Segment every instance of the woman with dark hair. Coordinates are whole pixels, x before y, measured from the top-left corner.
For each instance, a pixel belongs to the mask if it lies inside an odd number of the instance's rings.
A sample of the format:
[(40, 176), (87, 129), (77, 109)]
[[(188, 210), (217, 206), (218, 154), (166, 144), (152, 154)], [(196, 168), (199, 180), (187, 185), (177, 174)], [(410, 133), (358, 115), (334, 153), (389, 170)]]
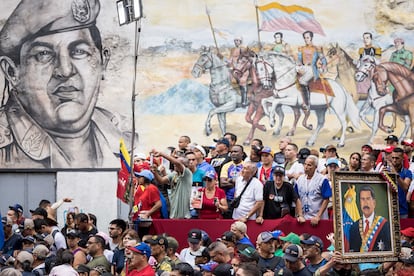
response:
[(119, 246), (119, 250), (115, 250), (112, 260), (111, 269), (113, 274), (116, 275), (121, 275), (123, 269), (125, 264), (125, 248), (128, 246), (133, 246), (137, 244), (140, 240), (138, 234), (135, 230), (131, 229), (127, 229), (122, 235), (121, 243)]
[(349, 158), (349, 162), (348, 166), (347, 166), (342, 170), (345, 171), (360, 171), (361, 169), (361, 154), (358, 152), (352, 152)]
[(61, 230), (61, 232), (65, 237), (66, 238), (67, 233), (70, 231), (75, 229), (75, 215), (77, 215), (73, 212), (68, 212), (66, 215), (65, 225)]

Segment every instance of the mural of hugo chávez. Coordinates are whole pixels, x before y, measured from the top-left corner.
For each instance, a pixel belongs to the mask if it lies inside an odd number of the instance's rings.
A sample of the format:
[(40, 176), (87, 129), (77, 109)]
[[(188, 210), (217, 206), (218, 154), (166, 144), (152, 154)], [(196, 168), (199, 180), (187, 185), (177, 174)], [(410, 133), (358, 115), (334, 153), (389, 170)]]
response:
[(110, 57), (110, 51), (102, 46), (101, 34), (96, 25), (96, 19), (100, 10), (99, 0), (44, 0), (28, 1), (22, 0), (8, 18), (0, 33), (0, 66), (5, 78), (5, 88), (3, 92), (0, 113), (0, 168), (104, 168), (120, 166), (113, 154), (119, 152), (119, 140), (123, 133), (118, 127), (115, 114), (96, 106), (101, 83)]

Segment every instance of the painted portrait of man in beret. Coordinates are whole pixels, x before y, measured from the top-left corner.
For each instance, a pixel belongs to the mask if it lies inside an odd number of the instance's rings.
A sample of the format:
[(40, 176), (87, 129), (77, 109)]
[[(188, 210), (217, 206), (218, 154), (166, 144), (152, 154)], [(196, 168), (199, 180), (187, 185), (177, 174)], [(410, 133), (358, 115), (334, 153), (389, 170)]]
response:
[[(101, 34), (96, 25), (96, 20), (100, 10), (99, 0), (64, 0), (58, 1), (48, 0), (28, 1), (22, 0), (9, 17), (0, 32), (0, 67), (5, 79), (5, 88), (3, 92), (0, 113), (0, 166), (7, 168), (19, 167), (40, 168), (100, 168), (117, 167), (119, 163), (113, 154), (118, 152), (119, 139), (123, 133), (113, 121), (113, 115), (108, 111), (97, 107), (98, 94), (110, 56), (110, 51), (102, 46)], [(36, 11), (36, 15), (30, 14)]]

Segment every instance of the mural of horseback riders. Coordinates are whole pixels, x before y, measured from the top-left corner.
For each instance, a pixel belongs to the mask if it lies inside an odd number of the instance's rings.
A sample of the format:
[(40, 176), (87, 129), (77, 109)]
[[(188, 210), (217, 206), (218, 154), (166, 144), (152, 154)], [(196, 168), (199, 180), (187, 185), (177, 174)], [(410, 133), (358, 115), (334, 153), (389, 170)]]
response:
[[(208, 14), (210, 25), (218, 57), (228, 69), (221, 73), (229, 76), (235, 98), (231, 98), (230, 102), (223, 102), (219, 105), (231, 106), (225, 112), (233, 112), (239, 107), (238, 113), (243, 112), (245, 121), (250, 125), (249, 131), (243, 141), (243, 145), (248, 145), (255, 137), (257, 129), (264, 133), (274, 128), (271, 132), (274, 136), (280, 135), (284, 127), (288, 127), (286, 135), (295, 136), (297, 124), (303, 115), (301, 124), (306, 131), (310, 131), (304, 144), (311, 146), (317, 143), (318, 135), (325, 126), (326, 114), (332, 114), (339, 123), (337, 133), (331, 136), (339, 148), (345, 145), (346, 133), (360, 132), (360, 119), (368, 126), (370, 134), (366, 136), (369, 143), (375, 143), (379, 130), (389, 134), (396, 130), (398, 122), (402, 121), (400, 140), (410, 137), (411, 115), (408, 109), (411, 103), (411, 95), (404, 90), (411, 82), (411, 75), (407, 73), (411, 69), (412, 53), (404, 49), (404, 42), (401, 38), (395, 39), (395, 50), (388, 62), (405, 66), (408, 70), (400, 70), (400, 75), (389, 73), (392, 66), (378, 67), (380, 62), (390, 55), (388, 51), (392, 46), (380, 47), (373, 43), (374, 38), (372, 32), (363, 32), (362, 37), (363, 46), (357, 49), (353, 43), (342, 47), (337, 43), (321, 46), (313, 45), (314, 34), (323, 35), (323, 29), (315, 27), (311, 30), (296, 28), (295, 32), (301, 35), (305, 45), (296, 47), (297, 53), (293, 52), (294, 46), (286, 42), (282, 32), (278, 31), (273, 33), (274, 45), (262, 44), (259, 32), (268, 31), (265, 27), (258, 29), (258, 40), (247, 43), (240, 35), (233, 36), (234, 46), (218, 47), (209, 12)], [(206, 134), (211, 134), (212, 130), (209, 122), (212, 116), (221, 113), (212, 110), (207, 117), (206, 126)], [(380, 70), (386, 79), (383, 90), (379, 80)], [(403, 85), (394, 85), (395, 78), (406, 79)], [(218, 76), (213, 73), (210, 85), (210, 92)], [(219, 118), (219, 123), (222, 134), (226, 121)], [(393, 115), (393, 119), (390, 125), (387, 114)], [(192, 71), (194, 77), (196, 69), (198, 60)], [(290, 119), (285, 122), (286, 114)], [(395, 115), (400, 118), (397, 123)]]

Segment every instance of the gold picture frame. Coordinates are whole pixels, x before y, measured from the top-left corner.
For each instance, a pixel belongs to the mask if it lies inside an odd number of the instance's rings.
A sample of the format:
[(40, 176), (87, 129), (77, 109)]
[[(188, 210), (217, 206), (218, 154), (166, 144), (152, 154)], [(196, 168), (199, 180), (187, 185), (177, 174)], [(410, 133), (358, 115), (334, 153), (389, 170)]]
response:
[(381, 173), (357, 172), (336, 172), (334, 176), (333, 187), (334, 222), (335, 242), (335, 249), (342, 253), (344, 263), (360, 263), (371, 262), (376, 263), (390, 261), (397, 261), (401, 249), (400, 238), (400, 228), (398, 196), (393, 190), (390, 183), (397, 183), (397, 174), (388, 174), (388, 181)]

